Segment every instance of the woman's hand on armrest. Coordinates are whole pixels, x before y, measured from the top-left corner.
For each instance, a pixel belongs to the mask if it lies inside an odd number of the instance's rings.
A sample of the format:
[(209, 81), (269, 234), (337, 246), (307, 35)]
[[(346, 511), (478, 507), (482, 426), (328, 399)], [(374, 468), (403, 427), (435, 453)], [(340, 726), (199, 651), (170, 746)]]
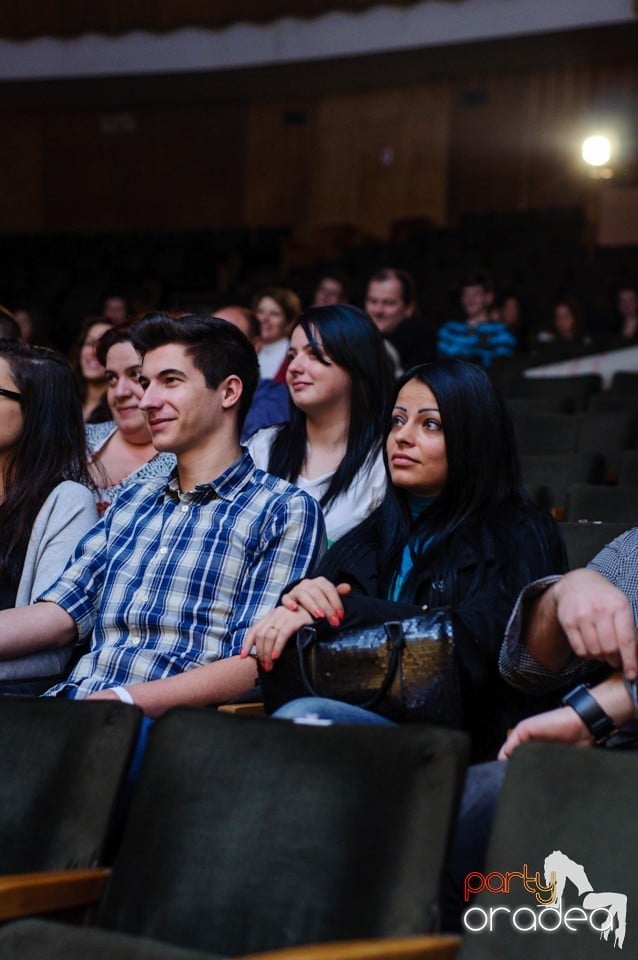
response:
[(242, 646), (240, 656), (243, 660), (249, 656), (255, 656), (263, 669), (269, 672), (272, 668), (274, 662), (280, 655), (289, 639), (302, 627), (312, 623), (313, 618), (305, 609), (301, 608), (293, 611), (283, 606), (278, 606), (259, 621), (249, 628)]
[(240, 657), (256, 656), (263, 670), (270, 671), (274, 662), (280, 655), (289, 639), (302, 627), (310, 624), (315, 620), (324, 618), (333, 626), (339, 626), (344, 615), (341, 597), (351, 592), (350, 584), (343, 583), (336, 586), (324, 577), (304, 579), (283, 595), (281, 604), (250, 628), (242, 646)]
[(347, 582), (335, 585), (323, 576), (311, 579), (305, 579), (296, 584), (293, 588), (282, 596), (281, 601), (283, 605), (293, 612), (304, 608), (314, 620), (324, 618), (334, 627), (338, 627), (343, 619), (344, 611), (341, 598), (351, 593), (351, 586)]

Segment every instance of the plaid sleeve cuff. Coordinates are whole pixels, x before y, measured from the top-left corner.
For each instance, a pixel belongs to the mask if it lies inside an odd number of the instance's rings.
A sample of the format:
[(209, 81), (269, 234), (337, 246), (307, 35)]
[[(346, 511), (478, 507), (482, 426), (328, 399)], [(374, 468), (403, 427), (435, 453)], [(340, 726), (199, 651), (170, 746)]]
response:
[(77, 644), (82, 643), (90, 634), (94, 626), (96, 615), (92, 604), (85, 591), (76, 584), (61, 578), (37, 598), (36, 602), (44, 601), (56, 603), (70, 615), (76, 624), (78, 635)]
[(528, 652), (521, 639), (523, 620), (527, 605), (560, 579), (561, 575), (553, 575), (535, 581), (524, 588), (519, 595), (505, 630), (504, 638), (499, 657), (499, 670), (502, 677), (509, 685), (522, 692), (536, 694), (547, 693), (564, 688), (570, 682), (579, 679), (584, 669), (583, 661), (574, 654), (570, 658), (560, 673), (556, 674), (544, 667)]

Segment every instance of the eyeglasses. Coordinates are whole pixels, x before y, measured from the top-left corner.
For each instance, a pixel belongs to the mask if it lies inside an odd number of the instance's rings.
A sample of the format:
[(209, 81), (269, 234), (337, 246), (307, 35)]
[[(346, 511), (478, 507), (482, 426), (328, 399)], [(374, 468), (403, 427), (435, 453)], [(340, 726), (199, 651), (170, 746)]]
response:
[(0, 388), (0, 395), (19, 402), (21, 398), (21, 394), (15, 391), (7, 390), (9, 389)]

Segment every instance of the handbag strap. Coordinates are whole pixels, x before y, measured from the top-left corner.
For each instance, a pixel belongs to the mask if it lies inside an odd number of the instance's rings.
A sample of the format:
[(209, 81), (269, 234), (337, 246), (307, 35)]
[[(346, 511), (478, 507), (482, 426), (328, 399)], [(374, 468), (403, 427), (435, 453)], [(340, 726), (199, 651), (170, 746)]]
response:
[[(401, 621), (387, 621), (383, 625), (390, 654), (387, 670), (379, 689), (372, 697), (357, 705), (365, 709), (372, 709), (380, 703), (387, 693), (395, 678), (400, 663), (402, 651), (405, 645)], [(310, 677), (308, 661), (312, 647), (317, 644), (317, 632), (315, 626), (305, 626), (298, 631), (297, 638), (297, 646), (301, 676), (307, 691), (313, 696), (322, 697), (322, 693), (317, 690)]]

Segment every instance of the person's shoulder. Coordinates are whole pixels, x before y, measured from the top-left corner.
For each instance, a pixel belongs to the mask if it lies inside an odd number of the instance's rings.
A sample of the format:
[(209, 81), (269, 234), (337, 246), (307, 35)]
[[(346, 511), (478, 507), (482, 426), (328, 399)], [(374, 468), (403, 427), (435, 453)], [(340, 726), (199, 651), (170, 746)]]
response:
[(624, 562), (634, 562), (638, 554), (638, 527), (633, 527), (624, 532), (604, 546), (588, 565), (595, 569), (605, 565), (608, 560), (612, 557), (616, 557)]
[(508, 524), (516, 524), (520, 526), (539, 525), (554, 529), (558, 527), (551, 514), (544, 510), (527, 497), (523, 496), (516, 496), (502, 501), (494, 510), (493, 515), (501, 522)]
[(130, 476), (118, 491), (110, 507), (108, 512), (116, 509), (127, 508), (131, 504), (135, 504), (148, 499), (154, 499), (164, 494), (173, 468), (168, 468), (159, 475), (143, 476)]
[(308, 493), (286, 480), (256, 467), (251, 478), (250, 489), (252, 496), (262, 500), (264, 512), (296, 509), (310, 516), (316, 516), (321, 515), (321, 509), (317, 501)]
[(442, 333), (467, 333), (469, 329), (468, 325), (464, 320), (456, 319), (452, 319), (443, 322), (439, 328), (439, 335)]
[(95, 504), (95, 498), (91, 490), (85, 485), (73, 480), (64, 480), (54, 487), (45, 501), (45, 505), (66, 504), (77, 506), (80, 504)]
[(559, 527), (551, 514), (537, 506), (533, 501), (524, 497), (513, 497), (502, 501), (490, 509), (483, 521), (499, 542), (508, 541), (522, 545), (529, 543), (540, 535), (545, 539), (559, 543), (560, 539)]
[(89, 423), (85, 424), (85, 434), (88, 447), (94, 453), (106, 440), (110, 438), (117, 428), (114, 422), (110, 420), (98, 423)]
[(255, 431), (248, 439), (243, 441), (243, 446), (248, 449), (250, 454), (258, 468), (265, 469), (268, 465), (271, 449), (281, 425), (263, 427)]
[(251, 479), (251, 482), (254, 488), (262, 489), (266, 493), (268, 497), (274, 499), (296, 497), (299, 495), (305, 498), (313, 499), (298, 487), (289, 481), (282, 478), (278, 477), (255, 465), (254, 473)]

